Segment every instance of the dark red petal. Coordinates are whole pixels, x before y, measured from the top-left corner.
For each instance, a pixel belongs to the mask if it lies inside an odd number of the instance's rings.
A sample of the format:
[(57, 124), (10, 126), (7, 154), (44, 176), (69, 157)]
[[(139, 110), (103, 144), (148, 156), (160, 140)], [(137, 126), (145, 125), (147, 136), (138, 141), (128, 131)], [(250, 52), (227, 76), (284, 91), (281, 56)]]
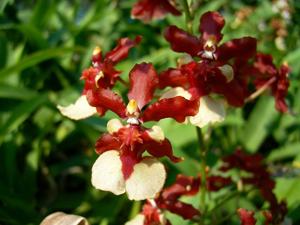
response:
[(275, 101), (275, 106), (278, 111), (284, 113), (288, 111), (289, 109), (287, 104), (285, 100), (286, 99), (280, 96), (276, 96)]
[(153, 19), (159, 19), (164, 18), (165, 14), (170, 13), (177, 16), (182, 14), (181, 13), (181, 12), (176, 9), (172, 4), (170, 4), (169, 0), (139, 0), (133, 7), (131, 11), (131, 16), (134, 18), (139, 19), (145, 22), (148, 22)]
[(277, 81), (274, 85), (272, 89), (272, 92), (275, 97), (276, 107), (277, 110), (281, 112), (287, 112), (288, 110), (288, 108), (285, 98), (287, 94), (290, 82), (289, 83), (288, 74), (290, 72), (290, 68), (286, 65), (282, 65), (279, 70), (278, 72), (278, 76)]
[(213, 37), (217, 43), (221, 40), (223, 35), (222, 36), (221, 31), (225, 23), (225, 21), (221, 14), (217, 12), (206, 12), (206, 13), (202, 15), (200, 19), (200, 23), (199, 30), (201, 34), (201, 40), (204, 41), (204, 42)]
[(246, 60), (250, 58), (255, 56), (256, 52), (257, 39), (250, 37), (245, 37), (238, 39), (234, 39), (223, 44), (217, 49), (217, 60), (225, 62), (233, 58), (241, 59)]
[(142, 214), (145, 216), (144, 223), (143, 225), (150, 225), (161, 224), (161, 219), (160, 221), (161, 214), (160, 210), (156, 207), (154, 207), (148, 200), (147, 203), (145, 203), (143, 207)]
[(117, 46), (112, 50), (105, 55), (105, 59), (103, 60), (109, 60), (113, 62), (113, 64), (115, 64), (124, 59), (128, 56), (129, 50), (138, 44), (141, 40), (141, 36), (137, 36), (134, 40), (132, 40), (128, 38), (121, 38), (118, 42)]
[(161, 195), (164, 200), (167, 201), (174, 201), (178, 199), (180, 197), (184, 195), (189, 195), (189, 196), (197, 194), (199, 190), (200, 184), (200, 179), (199, 177), (193, 178), (195, 177), (186, 176), (179, 174), (176, 178), (176, 180), (174, 184), (164, 189)]
[(125, 180), (129, 178), (132, 173), (134, 169), (134, 165), (139, 162), (139, 160), (138, 158), (130, 149), (126, 148), (125, 149), (121, 149), (123, 150), (121, 156), (120, 154), (120, 158), (122, 163), (122, 172)]
[(151, 155), (157, 158), (160, 158), (165, 156), (167, 157), (174, 162), (178, 162), (182, 160), (182, 159), (173, 155), (173, 152), (171, 144), (169, 140), (167, 139), (162, 140), (164, 141), (158, 142), (154, 140), (148, 135), (147, 131), (146, 130), (143, 134), (143, 148), (147, 150)]
[(182, 217), (185, 219), (189, 220), (192, 219), (196, 219), (194, 218), (200, 216), (200, 212), (195, 208), (192, 205), (178, 201), (175, 202), (170, 204), (166, 204), (165, 209), (169, 210), (169, 211)]
[(259, 78), (269, 78), (276, 75), (277, 72), (276, 67), (273, 62), (273, 59), (271, 55), (261, 53), (257, 53), (255, 62), (254, 63), (254, 68), (256, 69), (255, 73), (256, 72), (255, 76)]
[(198, 100), (190, 101), (180, 96), (166, 99), (162, 99), (155, 103), (149, 106), (144, 112), (142, 116), (141, 120), (145, 122), (150, 121), (158, 121), (165, 118), (173, 118), (178, 122), (184, 122), (186, 117), (195, 115), (198, 111), (199, 107), (199, 102)]
[(110, 134), (106, 133), (105, 133), (98, 139), (95, 145), (96, 151), (99, 154), (101, 154), (106, 151), (113, 150), (119, 150), (122, 143), (120, 143), (120, 142), (117, 138)]
[[(117, 71), (111, 61), (106, 61), (103, 63), (98, 67), (91, 67), (87, 69), (84, 70), (80, 79), (84, 80), (85, 82), (83, 93), (84, 94), (89, 90), (93, 90), (93, 89), (101, 87), (102, 88), (112, 88), (114, 85), (118, 77), (119, 77), (120, 71)], [(97, 80), (97, 85), (96, 82), (96, 78), (99, 73), (103, 73), (103, 77)]]
[(175, 26), (170, 26), (165, 30), (164, 35), (166, 39), (171, 45), (172, 50), (176, 51), (177, 52), (184, 52), (189, 54), (192, 56), (197, 56), (197, 55), (201, 50), (202, 52), (202, 46), (199, 39), (198, 38), (194, 36), (189, 34), (183, 30), (178, 28)]
[(114, 68), (114, 64), (113, 62), (109, 60), (105, 60), (103, 64), (101, 69), (103, 73), (104, 77), (100, 79), (99, 78), (98, 85), (99, 87), (108, 88), (106, 87), (112, 88), (117, 80), (121, 72), (117, 70)]
[(180, 69), (175, 69), (171, 68), (167, 70), (160, 73), (159, 78), (159, 88), (163, 89), (164, 88), (168, 86), (173, 87), (177, 87), (179, 86), (184, 87), (188, 85), (188, 80), (187, 76), (182, 73)]
[(234, 79), (231, 82), (227, 83), (214, 84), (212, 90), (214, 91), (213, 92), (224, 95), (228, 103), (229, 104), (235, 107), (242, 107), (244, 104), (246, 97), (247, 99), (248, 94), (247, 87), (245, 84), (241, 83)]
[(263, 211), (263, 215), (265, 218), (265, 225), (268, 225), (272, 223), (273, 217), (271, 212), (269, 211)]
[(95, 86), (95, 78), (99, 71), (99, 69), (92, 67), (89, 68), (84, 70), (83, 70), (82, 74), (80, 78), (82, 81), (83, 79), (85, 83), (83, 91), (83, 95), (84, 93), (85, 95), (88, 90), (92, 90)]
[(90, 105), (94, 107), (99, 107), (103, 108), (108, 109), (114, 112), (122, 118), (126, 117), (126, 107), (121, 97), (109, 89), (106, 89), (101, 88), (94, 90), (90, 90), (86, 92), (87, 99)]
[(133, 99), (137, 101), (139, 109), (141, 110), (144, 106), (152, 100), (155, 89), (157, 86), (159, 81), (158, 80), (158, 76), (152, 64), (144, 63), (140, 63), (142, 64), (136, 64), (132, 70), (130, 72), (130, 89), (128, 95), (129, 100)]
[(225, 164), (221, 169), (226, 171), (233, 168), (239, 168), (248, 171), (252, 172), (256, 172), (258, 168), (261, 168), (262, 164), (263, 157), (259, 154), (255, 154), (251, 155), (244, 152), (240, 149), (237, 149), (234, 153), (230, 155), (225, 157), (222, 159)]
[(245, 209), (241, 208), (239, 210), (238, 208), (238, 213), (240, 218), (241, 224), (242, 225), (255, 225), (256, 223), (256, 219), (254, 217), (254, 213), (253, 211), (249, 211)]
[(209, 176), (211, 177), (207, 177), (207, 189), (210, 191), (217, 191), (221, 189), (226, 186), (227, 186), (232, 183), (231, 179), (229, 178), (227, 178), (219, 176)]
[(107, 110), (106, 108), (100, 107), (98, 106), (96, 109), (98, 114), (100, 117), (105, 115), (105, 114)]

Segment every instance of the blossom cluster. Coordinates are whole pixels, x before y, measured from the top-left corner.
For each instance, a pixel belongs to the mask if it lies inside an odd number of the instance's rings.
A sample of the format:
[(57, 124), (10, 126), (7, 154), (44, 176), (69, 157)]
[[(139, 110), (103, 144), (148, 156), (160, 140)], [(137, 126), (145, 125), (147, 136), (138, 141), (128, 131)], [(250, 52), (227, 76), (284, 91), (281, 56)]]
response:
[[(168, 68), (158, 73), (151, 63), (145, 62), (135, 65), (128, 73), (128, 83), (121, 77), (122, 71), (116, 69), (118, 63), (127, 58), (131, 49), (135, 47), (143, 40), (139, 35), (135, 39), (121, 38), (114, 49), (104, 54), (99, 46), (94, 49), (91, 59), (91, 66), (83, 71), (81, 78), (85, 84), (81, 95), (74, 104), (65, 107), (57, 106), (62, 114), (72, 119), (84, 119), (95, 114), (102, 117), (108, 111), (115, 112), (116, 118), (109, 120), (107, 124), (107, 133), (102, 134), (95, 144), (96, 152), (99, 156), (92, 167), (92, 185), (99, 190), (108, 191), (118, 195), (127, 193), (129, 200), (147, 200), (141, 213), (126, 225), (141, 224), (171, 224), (164, 216), (162, 212), (166, 210), (179, 215), (185, 219), (194, 220), (201, 216), (200, 211), (193, 206), (180, 201), (180, 197), (185, 195), (190, 196), (197, 194), (201, 186), (201, 177), (191, 177), (179, 175), (173, 185), (163, 189), (167, 174), (165, 166), (158, 160), (163, 157), (169, 158), (174, 164), (184, 160), (179, 156), (174, 156), (171, 142), (166, 137), (161, 127), (154, 125), (150, 127), (145, 123), (151, 121), (159, 121), (165, 118), (171, 118), (180, 123), (190, 123), (200, 128), (214, 123), (223, 121), (226, 115), (226, 107), (242, 107), (262, 91), (270, 89), (276, 103), (276, 109), (282, 112), (288, 112), (289, 108), (285, 100), (289, 85), (288, 77), (289, 67), (285, 64), (278, 68), (273, 63), (272, 56), (257, 52), (256, 48), (257, 40), (251, 37), (243, 37), (222, 43), (223, 36), (222, 30), (226, 22), (220, 12), (205, 12), (199, 20), (199, 36), (194, 35), (174, 25), (167, 27), (164, 32), (164, 36), (173, 51), (184, 54), (176, 68)], [(225, 172), (234, 167), (252, 173), (251, 177), (242, 178), (244, 183), (255, 185), (260, 191), (262, 195), (270, 204), (270, 211), (273, 216), (272, 221), (281, 221), (286, 213), (284, 202), (278, 203), (272, 191), (274, 183), (262, 162), (260, 156), (250, 156), (239, 151), (223, 160), (226, 164), (220, 169)], [(132, 9), (132, 16), (147, 22), (154, 18), (161, 18), (167, 13), (178, 15), (182, 14), (170, 0), (159, 1), (139, 0)], [(231, 178), (227, 177), (206, 175), (206, 190), (216, 191), (225, 186), (232, 184)], [(114, 88), (118, 81), (129, 87), (125, 98), (118, 94)], [(248, 214), (244, 211), (239, 210), (240, 215)]]

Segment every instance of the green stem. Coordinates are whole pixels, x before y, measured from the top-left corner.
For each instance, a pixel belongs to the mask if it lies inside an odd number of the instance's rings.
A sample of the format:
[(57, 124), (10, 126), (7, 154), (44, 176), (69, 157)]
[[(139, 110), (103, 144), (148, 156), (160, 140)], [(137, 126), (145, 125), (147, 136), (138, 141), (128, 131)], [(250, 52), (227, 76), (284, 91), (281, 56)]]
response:
[(181, 1), (185, 15), (186, 24), (187, 28), (187, 31), (191, 34), (193, 34), (193, 15), (190, 9), (188, 2), (188, 0), (181, 0)]
[(198, 140), (200, 147), (201, 168), (201, 189), (200, 187), (201, 195), (200, 204), (199, 208), (202, 209), (202, 213), (203, 219), (204, 219), (206, 211), (206, 201), (205, 203), (206, 197), (206, 191), (207, 193), (206, 184), (206, 158), (207, 150), (203, 136), (201, 129), (198, 127), (196, 128), (197, 132)]
[(225, 203), (234, 198), (237, 196), (238, 196), (242, 193), (239, 191), (235, 191), (233, 192), (229, 195), (227, 196), (223, 199), (210, 210), (210, 213), (213, 213), (214, 212), (219, 208), (225, 204)]

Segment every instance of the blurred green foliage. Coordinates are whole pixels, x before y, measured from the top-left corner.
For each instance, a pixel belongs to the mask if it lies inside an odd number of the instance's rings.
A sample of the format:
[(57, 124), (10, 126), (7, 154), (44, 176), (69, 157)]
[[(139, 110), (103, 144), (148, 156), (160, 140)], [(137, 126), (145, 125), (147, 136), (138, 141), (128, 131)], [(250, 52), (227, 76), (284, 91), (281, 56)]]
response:
[[(139, 211), (140, 204), (128, 201), (125, 196), (117, 196), (95, 190), (90, 183), (90, 169), (96, 157), (93, 146), (96, 140), (105, 129), (107, 120), (115, 115), (109, 114), (104, 118), (91, 118), (79, 122), (75, 122), (63, 117), (56, 108), (57, 104), (68, 104), (78, 97), (83, 84), (79, 79), (82, 70), (90, 66), (90, 57), (93, 49), (97, 44), (106, 52), (112, 48), (118, 38), (125, 36), (133, 37), (137, 35), (143, 35), (143, 42), (130, 53), (130, 57), (119, 65), (124, 74), (124, 79), (134, 64), (142, 61), (153, 62), (157, 69), (161, 70), (174, 65), (179, 54), (172, 52), (162, 36), (163, 29), (170, 23), (184, 28), (184, 18), (168, 16), (165, 20), (144, 24), (138, 21), (130, 19), (130, 10), (134, 1), (121, 0), (74, 1), (45, 0), (0, 0), (0, 173), (0, 224), (37, 224), (49, 213), (59, 210), (82, 215), (88, 218), (91, 224), (122, 224)], [(300, 188), (300, 113), (300, 1), (289, 1), (291, 8), (291, 21), (286, 24), (285, 49), (278, 49), (275, 43), (276, 32), (271, 25), (272, 19), (281, 17), (272, 10), (272, 1), (238, 0), (201, 0), (197, 9), (194, 29), (197, 30), (198, 17), (207, 10), (220, 10), (227, 20), (224, 32), (224, 41), (246, 35), (255, 36), (259, 40), (258, 49), (271, 54), (278, 64), (287, 61), (292, 68), (290, 89), (288, 97), (288, 102), (295, 115), (282, 115), (275, 110), (272, 98), (266, 95), (249, 104), (243, 109), (229, 110), (226, 122), (214, 127), (210, 141), (209, 164), (213, 169), (220, 157), (233, 151), (238, 145), (250, 152), (260, 152), (264, 155), (277, 182), (276, 193), (279, 198), (288, 200), (289, 216), (297, 224), (300, 220), (300, 201), (298, 192)], [(164, 120), (160, 123), (174, 147), (175, 154), (185, 158), (184, 162), (173, 165), (166, 160), (169, 171), (168, 183), (173, 180), (178, 172), (193, 176), (199, 173), (199, 155), (195, 127), (177, 124), (171, 120)], [(236, 206), (232, 197), (214, 216), (222, 218), (225, 208), (235, 212)], [(240, 206), (254, 208), (254, 204), (247, 199), (258, 199), (254, 193), (247, 196), (240, 196)], [(237, 21), (237, 12), (247, 8), (249, 12), (241, 22)], [(176, 225), (189, 224), (176, 216), (170, 215), (172, 223)], [(228, 193), (224, 190), (216, 196), (226, 197)], [(185, 200), (198, 205), (197, 198)], [(232, 217), (231, 224), (237, 224), (237, 217)], [(120, 87), (121, 92), (125, 91)]]

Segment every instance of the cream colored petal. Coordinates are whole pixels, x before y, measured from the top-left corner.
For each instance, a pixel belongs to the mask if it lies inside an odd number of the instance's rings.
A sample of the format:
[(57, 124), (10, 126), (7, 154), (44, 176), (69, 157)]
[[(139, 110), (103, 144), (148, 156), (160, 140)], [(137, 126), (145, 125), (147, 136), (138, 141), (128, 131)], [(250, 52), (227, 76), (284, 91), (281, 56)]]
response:
[(144, 222), (145, 216), (141, 214), (139, 214), (131, 220), (125, 223), (125, 225), (144, 225)]
[(162, 225), (166, 225), (167, 224), (167, 220), (163, 214), (162, 214), (159, 216), (160, 220), (160, 221)]
[(227, 64), (224, 65), (220, 67), (218, 67), (219, 69), (226, 78), (227, 82), (230, 82), (234, 77), (234, 72), (232, 66), (231, 66)]
[(191, 94), (187, 91), (185, 90), (181, 87), (175, 87), (177, 88), (173, 88), (163, 94), (160, 98), (160, 99), (164, 99), (171, 98), (179, 96), (183, 97), (188, 100), (191, 98)]
[(190, 121), (192, 124), (201, 128), (209, 124), (212, 124), (217, 122), (221, 122), (224, 120), (225, 116), (225, 111), (223, 102), (219, 100), (215, 100), (210, 97), (206, 96), (200, 98), (200, 105), (198, 113), (194, 116), (190, 117)]
[(162, 131), (161, 127), (154, 125), (156, 126), (154, 126), (150, 129), (147, 130), (148, 135), (154, 140), (158, 142), (160, 142), (164, 140), (165, 138), (163, 130)]
[(164, 166), (161, 162), (156, 159), (152, 157), (148, 157), (144, 159), (139, 163), (134, 166), (134, 170), (130, 177), (125, 182), (126, 187), (126, 191), (130, 200), (143, 200), (149, 198), (154, 198), (157, 193), (162, 190), (166, 177), (166, 172)]
[(117, 195), (123, 194), (125, 191), (125, 182), (121, 169), (122, 165), (119, 154), (118, 152), (114, 150), (110, 150), (105, 152), (99, 156), (97, 160), (95, 162), (92, 168), (92, 185), (97, 189), (99, 189), (105, 191), (109, 191)]
[(108, 121), (107, 126), (107, 131), (111, 134), (115, 133), (116, 132), (121, 128), (123, 127), (123, 125), (119, 119), (112, 119)]
[(57, 107), (61, 113), (63, 115), (69, 118), (76, 120), (84, 119), (89, 117), (96, 113), (96, 108), (89, 105), (85, 95), (82, 95), (77, 99), (75, 103), (65, 107), (63, 106), (58, 105)]
[(186, 54), (177, 59), (177, 66), (178, 68), (185, 64), (187, 64), (195, 60), (190, 56), (191, 55)]
[(88, 221), (83, 217), (75, 215), (70, 214), (66, 214), (62, 212), (56, 212), (47, 216), (40, 224), (41, 225), (89, 225)]

